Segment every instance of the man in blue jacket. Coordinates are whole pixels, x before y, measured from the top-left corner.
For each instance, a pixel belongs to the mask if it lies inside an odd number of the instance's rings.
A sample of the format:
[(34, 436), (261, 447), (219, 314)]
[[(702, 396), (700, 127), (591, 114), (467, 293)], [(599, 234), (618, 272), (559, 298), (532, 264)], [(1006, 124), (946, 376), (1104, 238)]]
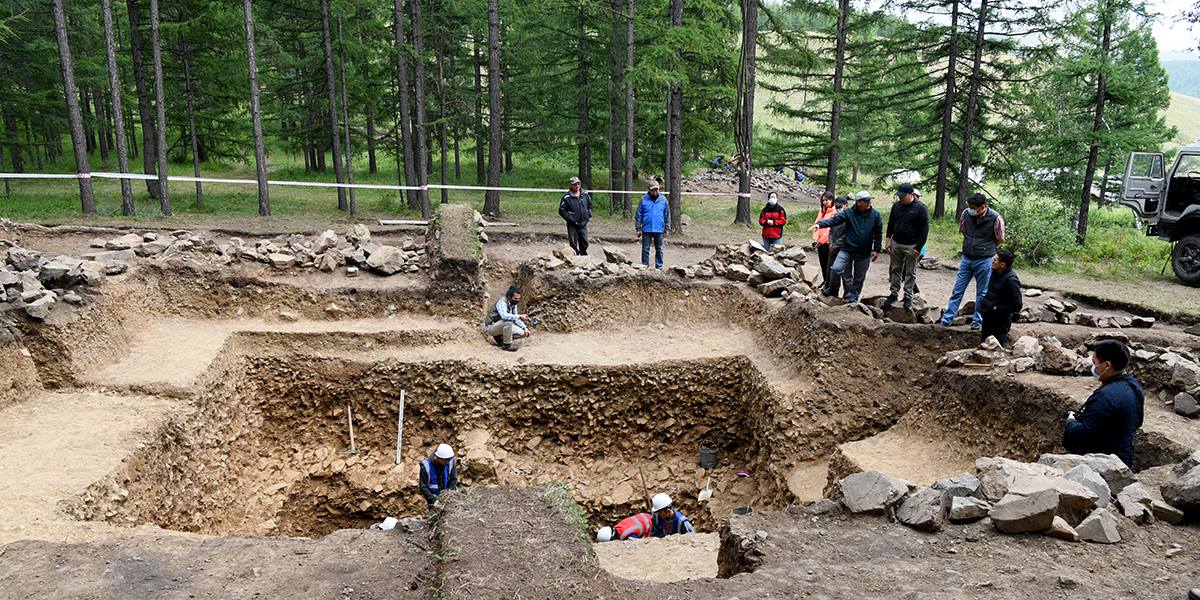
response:
[(877, 259), (882, 248), (882, 239), (883, 227), (881, 216), (871, 205), (871, 194), (866, 191), (859, 191), (855, 197), (855, 204), (853, 208), (841, 211), (832, 217), (819, 221), (810, 228), (813, 232), (820, 228), (833, 227), (844, 223), (846, 227), (839, 251), (830, 269), (832, 278), (840, 278), (843, 284), (844, 294), (843, 298), (846, 303), (858, 302), (866, 275), (871, 262)]
[(1133, 467), (1133, 442), (1135, 434), (1142, 424), (1144, 415), (1144, 392), (1138, 381), (1125, 371), (1129, 363), (1130, 355), (1124, 344), (1115, 340), (1101, 340), (1092, 347), (1092, 375), (1101, 382), (1100, 387), (1090, 396), (1079, 413), (1070, 412), (1065, 423), (1063, 443), (1068, 452), (1076, 454), (1100, 453), (1117, 455), (1127, 466)]
[(655, 268), (661, 270), (663, 266), (663, 249), (664, 237), (670, 226), (670, 211), (666, 197), (660, 194), (660, 186), (657, 181), (652, 180), (649, 185), (648, 192), (642, 199), (635, 216), (635, 223), (637, 231), (637, 236), (641, 241), (642, 250), (641, 259), (643, 266), (649, 267), (650, 245), (653, 241), (655, 252)]
[(665, 537), (669, 535), (690, 534), (694, 532), (694, 528), (689, 519), (673, 507), (673, 501), (667, 493), (660, 493), (655, 495), (652, 501), (651, 537)]

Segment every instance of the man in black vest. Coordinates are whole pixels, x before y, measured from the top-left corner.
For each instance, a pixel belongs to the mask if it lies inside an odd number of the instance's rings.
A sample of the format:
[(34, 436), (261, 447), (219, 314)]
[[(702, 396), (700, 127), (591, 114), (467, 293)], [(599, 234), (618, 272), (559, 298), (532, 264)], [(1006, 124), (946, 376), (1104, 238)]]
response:
[(568, 235), (568, 242), (577, 255), (586, 256), (588, 247), (587, 228), (592, 212), (592, 201), (588, 192), (581, 190), (581, 180), (577, 177), (571, 177), (569, 191), (563, 197), (560, 203), (559, 213), (566, 223)]
[(988, 206), (988, 202), (984, 194), (976, 193), (967, 199), (967, 207), (959, 217), (959, 229), (963, 236), (962, 256), (951, 297), (941, 319), (941, 325), (949, 327), (956, 315), (970, 280), (975, 279), (976, 292), (975, 309), (970, 328), (975, 331), (981, 330), (982, 320), (980, 309), (992, 272), (992, 261), (1005, 236), (1004, 220), (998, 212)]

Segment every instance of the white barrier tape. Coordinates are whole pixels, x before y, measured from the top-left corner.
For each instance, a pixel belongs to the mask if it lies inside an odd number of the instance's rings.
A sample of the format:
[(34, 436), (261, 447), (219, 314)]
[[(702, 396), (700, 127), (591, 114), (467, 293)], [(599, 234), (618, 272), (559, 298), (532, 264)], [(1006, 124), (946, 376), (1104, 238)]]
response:
[[(524, 192), (538, 193), (565, 193), (562, 189), (428, 184), (424, 186), (407, 186), (384, 184), (358, 184), (281, 180), (269, 180), (266, 184), (276, 186), (368, 189), (383, 190), (437, 190), (441, 189), (454, 190)], [(159, 176), (133, 173), (93, 172), (94, 173), (59, 174), (0, 173), (0, 179), (90, 179), (94, 178), (146, 180), (157, 181)], [(257, 180), (184, 176), (167, 176), (168, 181), (257, 185)], [(692, 192), (681, 192), (682, 196), (737, 197), (751, 197), (750, 193)], [(588, 193), (631, 195), (642, 195), (645, 191), (605, 190), (588, 190)]]

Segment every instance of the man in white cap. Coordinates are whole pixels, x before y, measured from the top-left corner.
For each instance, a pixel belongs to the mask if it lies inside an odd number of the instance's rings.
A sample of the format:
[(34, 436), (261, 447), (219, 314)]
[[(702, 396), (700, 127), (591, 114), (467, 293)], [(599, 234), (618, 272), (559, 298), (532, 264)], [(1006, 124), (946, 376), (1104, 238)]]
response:
[(579, 177), (572, 176), (569, 181), (569, 190), (563, 197), (560, 203), (559, 214), (567, 224), (568, 242), (577, 255), (583, 256), (587, 255), (588, 243), (587, 226), (592, 214), (592, 201), (588, 192), (581, 190), (581, 181)]
[(420, 491), (426, 500), (429, 508), (432, 509), (441, 491), (458, 488), (458, 476), (454, 450), (449, 444), (441, 443), (429, 457), (420, 462), (420, 478), (419, 485)]
[(673, 507), (673, 501), (667, 493), (658, 493), (652, 500), (652, 517), (651, 536), (660, 538), (675, 534), (688, 534), (693, 533), (694, 529), (689, 519)]
[(660, 185), (656, 179), (650, 179), (647, 194), (643, 196), (635, 215), (636, 234), (642, 245), (641, 261), (643, 266), (649, 267), (650, 248), (652, 243), (655, 251), (655, 268), (663, 270), (663, 251), (664, 237), (671, 227), (669, 204), (665, 196), (660, 194)]
[(811, 227), (812, 232), (822, 228), (846, 225), (839, 251), (830, 268), (831, 277), (841, 278), (844, 291), (843, 299), (847, 303), (858, 302), (867, 272), (871, 262), (877, 259), (882, 248), (883, 225), (881, 216), (871, 205), (872, 197), (868, 191), (860, 191), (855, 196), (855, 203), (853, 208), (841, 211), (832, 217), (818, 221)]
[(652, 526), (652, 519), (650, 513), (639, 513), (621, 520), (614, 526), (601, 528), (597, 533), (597, 542), (606, 542), (616, 539), (623, 541), (630, 539), (649, 539)]

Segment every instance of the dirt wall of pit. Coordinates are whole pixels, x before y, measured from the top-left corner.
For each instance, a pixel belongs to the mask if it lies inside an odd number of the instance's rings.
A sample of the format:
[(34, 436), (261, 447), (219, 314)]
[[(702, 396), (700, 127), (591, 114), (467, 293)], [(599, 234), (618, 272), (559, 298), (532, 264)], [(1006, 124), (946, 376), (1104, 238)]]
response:
[(14, 337), (10, 335), (4, 330), (0, 328), (0, 365), (4, 365), (0, 370), (0, 410), (27, 399), (42, 389), (33, 360), (29, 351)]

